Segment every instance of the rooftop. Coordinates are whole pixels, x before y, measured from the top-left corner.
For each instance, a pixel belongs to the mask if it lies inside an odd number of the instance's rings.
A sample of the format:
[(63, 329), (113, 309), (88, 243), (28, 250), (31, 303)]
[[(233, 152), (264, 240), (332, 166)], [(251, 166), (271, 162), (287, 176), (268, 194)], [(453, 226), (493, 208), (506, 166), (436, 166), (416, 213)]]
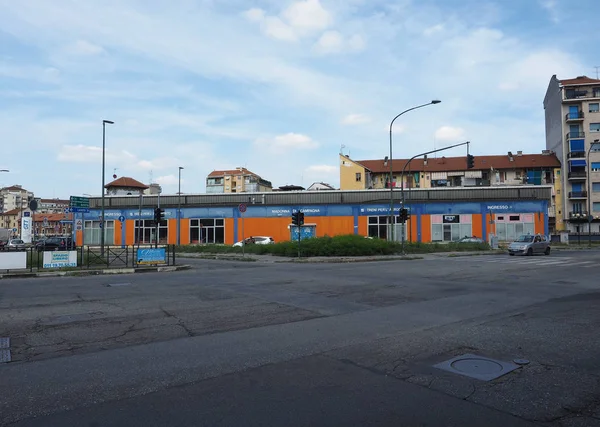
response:
[[(546, 154), (527, 154), (499, 155), (475, 156), (473, 170), (510, 169), (545, 168), (555, 168), (560, 167), (560, 162), (554, 153)], [(438, 172), (463, 171), (467, 170), (466, 163), (466, 156), (450, 157), (428, 158), (426, 165), (423, 158), (415, 159), (411, 161), (410, 165), (406, 167), (406, 171)], [(389, 164), (383, 160), (358, 160), (354, 161), (374, 173), (389, 173)], [(394, 159), (392, 164), (394, 172), (401, 172), (408, 160), (409, 159)]]
[(238, 169), (228, 170), (215, 170), (208, 175), (209, 178), (214, 177), (232, 176), (243, 175), (249, 175), (260, 176), (250, 171), (245, 168), (236, 168)]
[(559, 80), (562, 86), (584, 85), (589, 84), (600, 84), (600, 80), (599, 79), (595, 79), (585, 76), (578, 76), (578, 77), (571, 79)]
[(132, 178), (128, 177), (121, 177), (105, 185), (105, 188), (131, 188), (148, 189), (148, 186)]

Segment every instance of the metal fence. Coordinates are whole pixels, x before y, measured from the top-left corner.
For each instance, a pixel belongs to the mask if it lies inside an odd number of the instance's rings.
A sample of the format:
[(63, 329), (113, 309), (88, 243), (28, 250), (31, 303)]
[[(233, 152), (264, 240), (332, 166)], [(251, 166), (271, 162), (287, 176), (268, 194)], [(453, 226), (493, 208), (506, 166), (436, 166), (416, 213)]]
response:
[(70, 250), (43, 250), (33, 247), (21, 249), (5, 248), (0, 251), (0, 272), (23, 271), (76, 270), (118, 268), (140, 268), (150, 266), (170, 266), (176, 264), (175, 251), (176, 245), (160, 245), (156, 247), (147, 245), (141, 246), (104, 246), (104, 250), (99, 246), (85, 246)]

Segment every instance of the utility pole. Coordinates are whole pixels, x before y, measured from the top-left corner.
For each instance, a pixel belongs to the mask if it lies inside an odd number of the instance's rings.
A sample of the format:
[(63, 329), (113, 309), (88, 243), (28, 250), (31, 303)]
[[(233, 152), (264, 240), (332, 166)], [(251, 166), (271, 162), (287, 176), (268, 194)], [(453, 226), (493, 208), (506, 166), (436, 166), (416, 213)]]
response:
[(600, 74), (600, 66), (595, 66), (594, 69), (595, 67), (596, 75), (596, 79), (599, 79), (600, 77), (599, 78)]

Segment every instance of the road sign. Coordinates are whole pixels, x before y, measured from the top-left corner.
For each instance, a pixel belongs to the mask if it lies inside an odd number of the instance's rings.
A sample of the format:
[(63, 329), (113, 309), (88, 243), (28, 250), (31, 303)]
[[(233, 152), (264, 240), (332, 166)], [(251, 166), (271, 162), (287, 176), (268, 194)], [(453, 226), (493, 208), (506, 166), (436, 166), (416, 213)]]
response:
[(38, 208), (38, 201), (34, 199), (30, 201), (29, 206), (32, 211), (36, 211)]
[(125, 220), (125, 216), (121, 215), (121, 217), (120, 215), (118, 219), (120, 222), (124, 222)]
[(76, 196), (71, 196), (70, 199), (70, 206), (73, 207), (85, 208), (89, 208), (89, 198)]
[(239, 212), (243, 213), (246, 212), (247, 208), (247, 205), (242, 203), (243, 204), (239, 204), (238, 208)]
[(74, 208), (69, 208), (69, 212), (78, 213), (88, 213), (90, 212), (89, 208), (88, 208), (72, 207)]
[(71, 209), (69, 208), (65, 208), (64, 211), (65, 214), (67, 214), (71, 212)]
[(80, 219), (79, 218), (76, 222), (76, 229), (78, 230), (82, 230), (82, 220)]
[(16, 228), (14, 228), (12, 229), (13, 233), (15, 233), (19, 230)]
[(103, 224), (101, 222), (99, 225), (100, 230), (101, 229), (103, 228)]

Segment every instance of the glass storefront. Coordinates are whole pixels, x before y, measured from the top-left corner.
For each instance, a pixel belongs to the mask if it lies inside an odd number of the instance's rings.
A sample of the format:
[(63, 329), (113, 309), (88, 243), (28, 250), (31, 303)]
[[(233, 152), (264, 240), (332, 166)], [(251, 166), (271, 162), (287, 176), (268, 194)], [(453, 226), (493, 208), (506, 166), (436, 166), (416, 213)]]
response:
[(472, 214), (462, 214), (460, 215), (431, 215), (431, 228), (432, 242), (448, 242), (457, 241), (464, 237), (472, 237)]

